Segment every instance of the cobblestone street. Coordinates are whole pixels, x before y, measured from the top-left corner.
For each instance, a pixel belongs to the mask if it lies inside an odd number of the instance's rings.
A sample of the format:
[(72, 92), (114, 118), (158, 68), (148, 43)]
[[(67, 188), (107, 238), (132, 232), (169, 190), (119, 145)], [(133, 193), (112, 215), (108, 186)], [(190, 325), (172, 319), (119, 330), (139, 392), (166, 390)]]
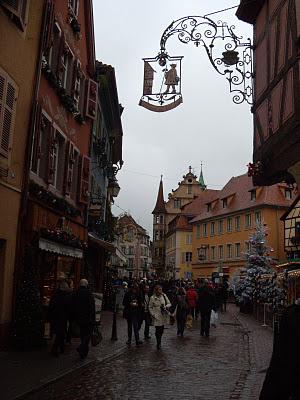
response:
[[(187, 331), (185, 338), (177, 338), (176, 333), (176, 328), (169, 326), (164, 333), (162, 350), (157, 352), (153, 333), (152, 339), (141, 346), (122, 350), (110, 358), (98, 360), (71, 373), (38, 391), (24, 397), (25, 400), (50, 399), (148, 399), (165, 398), (172, 399), (225, 400), (229, 399), (252, 400), (257, 399), (264, 375), (261, 371), (267, 367), (272, 345), (272, 335), (270, 329), (263, 328), (250, 317), (237, 314), (235, 306), (231, 305), (229, 312), (221, 314), (220, 323), (217, 328), (212, 328), (210, 339), (199, 337), (199, 322), (196, 322), (192, 330)], [(125, 343), (124, 328), (119, 335), (119, 341)]]

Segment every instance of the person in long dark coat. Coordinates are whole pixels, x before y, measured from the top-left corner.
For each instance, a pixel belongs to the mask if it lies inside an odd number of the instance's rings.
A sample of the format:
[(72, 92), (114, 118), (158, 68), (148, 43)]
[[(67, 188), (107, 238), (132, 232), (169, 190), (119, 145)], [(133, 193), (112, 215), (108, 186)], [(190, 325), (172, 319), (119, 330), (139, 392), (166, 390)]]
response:
[(126, 292), (124, 296), (123, 303), (124, 308), (123, 313), (124, 318), (127, 320), (128, 334), (128, 338), (127, 345), (130, 346), (132, 338), (132, 331), (134, 331), (135, 341), (137, 346), (143, 343), (139, 338), (139, 332), (142, 310), (143, 304), (141, 295), (139, 291), (139, 288), (137, 284), (133, 284), (133, 286)]
[(189, 306), (187, 298), (185, 289), (181, 286), (178, 290), (178, 294), (176, 296), (174, 303), (171, 308), (170, 311), (173, 309), (176, 310), (177, 333), (177, 335), (183, 337), (188, 314), (189, 312)]
[(65, 340), (67, 329), (67, 324), (70, 308), (70, 295), (68, 283), (64, 282), (60, 282), (58, 289), (54, 293), (51, 299), (49, 304), (48, 317), (50, 322), (51, 330), (55, 336), (52, 347), (51, 352), (52, 356), (58, 356), (59, 352), (64, 353)]
[(209, 337), (210, 325), (211, 312), (212, 310), (216, 311), (216, 303), (215, 296), (212, 289), (208, 287), (208, 282), (206, 279), (203, 285), (198, 291), (198, 308), (200, 312), (201, 318), (201, 327), (200, 332), (202, 337), (203, 336)]
[(91, 339), (92, 331), (93, 327), (95, 323), (95, 300), (91, 292), (88, 287), (88, 281), (85, 279), (81, 279), (79, 285), (79, 289), (75, 292), (73, 297), (74, 315), (74, 320), (78, 323), (80, 331), (80, 336), (81, 342), (77, 350), (82, 360), (87, 357), (89, 350), (89, 344)]
[(275, 336), (273, 351), (270, 363), (260, 395), (259, 400), (300, 400), (300, 387), (299, 383), (300, 369), (299, 344), (300, 342), (300, 300), (297, 300), (297, 304), (292, 305), (286, 308), (283, 314), (280, 322), (278, 336)]

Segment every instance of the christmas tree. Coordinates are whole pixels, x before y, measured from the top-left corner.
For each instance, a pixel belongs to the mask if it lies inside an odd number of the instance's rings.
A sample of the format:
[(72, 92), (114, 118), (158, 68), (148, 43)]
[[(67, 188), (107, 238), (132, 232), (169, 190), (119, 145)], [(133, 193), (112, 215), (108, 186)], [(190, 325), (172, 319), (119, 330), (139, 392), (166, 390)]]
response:
[(40, 346), (44, 344), (44, 332), (42, 306), (36, 266), (37, 260), (37, 253), (30, 247), (25, 250), (22, 279), (18, 286), (16, 298), (15, 312), (14, 319), (12, 336), (13, 344), (19, 349), (23, 349)]
[(267, 234), (265, 225), (261, 222), (257, 222), (255, 233), (250, 237), (249, 244), (249, 249), (246, 255), (246, 267), (240, 272), (244, 273), (236, 284), (236, 293), (238, 301), (243, 312), (251, 312), (252, 308), (254, 302), (268, 302), (272, 295), (274, 287), (272, 278), (262, 278), (263, 275), (269, 274), (269, 275), (273, 273), (272, 265), (274, 260), (269, 256), (270, 248), (267, 246), (266, 239)]

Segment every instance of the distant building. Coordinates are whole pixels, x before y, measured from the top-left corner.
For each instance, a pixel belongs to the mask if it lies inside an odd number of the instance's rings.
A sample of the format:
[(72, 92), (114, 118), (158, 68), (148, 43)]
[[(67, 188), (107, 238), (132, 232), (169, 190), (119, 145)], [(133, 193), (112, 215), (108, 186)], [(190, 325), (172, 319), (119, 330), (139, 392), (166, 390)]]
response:
[(131, 277), (145, 277), (149, 276), (152, 270), (152, 263), (150, 247), (150, 238), (146, 230), (137, 223), (130, 214), (124, 213), (118, 217), (116, 228), (117, 241), (116, 244), (121, 250), (122, 255), (125, 255), (127, 259), (127, 272), (126, 276)]
[(175, 261), (173, 253), (166, 260), (166, 239), (169, 229), (169, 223), (177, 216), (181, 214), (182, 208), (189, 203), (206, 190), (206, 186), (204, 182), (203, 174), (201, 169), (200, 177), (197, 181), (197, 176), (192, 172), (192, 168), (190, 166), (187, 174), (183, 176), (183, 180), (178, 183), (178, 188), (169, 193), (167, 203), (164, 199), (162, 177), (161, 179), (156, 204), (152, 213), (153, 217), (153, 267), (159, 276), (172, 277), (175, 275)]
[(280, 217), (287, 211), (296, 195), (293, 188), (285, 184), (277, 184), (272, 186), (254, 187), (251, 178), (246, 174), (231, 178), (224, 188), (218, 192), (217, 196), (199, 207), (198, 216), (191, 221), (193, 228), (192, 265), (193, 277), (211, 277), (213, 272), (220, 272), (229, 277), (245, 265), (245, 254), (251, 247), (250, 237), (255, 230), (256, 222), (263, 221), (267, 229), (267, 242), (272, 250), (271, 257), (278, 262), (282, 262), (286, 260), (284, 249), (284, 227)]

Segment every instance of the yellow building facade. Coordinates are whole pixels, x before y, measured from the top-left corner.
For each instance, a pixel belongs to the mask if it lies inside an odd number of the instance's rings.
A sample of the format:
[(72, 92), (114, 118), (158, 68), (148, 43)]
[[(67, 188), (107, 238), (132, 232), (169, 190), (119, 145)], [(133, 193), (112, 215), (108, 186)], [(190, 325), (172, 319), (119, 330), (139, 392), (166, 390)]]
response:
[(23, 180), (24, 176), (26, 153), (27, 137), (30, 124), (37, 68), (37, 64), (40, 42), (40, 33), (44, 6), (44, 2), (39, 0), (24, 1), (14, 2), (3, 1), (0, 5), (0, 344), (7, 337), (12, 314), (12, 302), (14, 278), (16, 243)]
[(279, 184), (268, 187), (253, 187), (251, 179), (246, 175), (230, 179), (228, 183), (219, 193), (218, 197), (204, 205), (199, 211), (199, 215), (191, 221), (193, 227), (192, 264), (193, 278), (211, 278), (213, 272), (218, 272), (230, 278), (239, 272), (240, 268), (244, 267), (246, 262), (246, 254), (250, 249), (251, 244), (250, 237), (255, 232), (256, 223), (260, 221), (264, 223), (267, 230), (267, 244), (270, 249), (270, 256), (278, 263), (286, 261), (286, 257), (284, 249), (284, 225), (280, 218), (289, 207), (295, 195), (294, 190), (286, 185)]

